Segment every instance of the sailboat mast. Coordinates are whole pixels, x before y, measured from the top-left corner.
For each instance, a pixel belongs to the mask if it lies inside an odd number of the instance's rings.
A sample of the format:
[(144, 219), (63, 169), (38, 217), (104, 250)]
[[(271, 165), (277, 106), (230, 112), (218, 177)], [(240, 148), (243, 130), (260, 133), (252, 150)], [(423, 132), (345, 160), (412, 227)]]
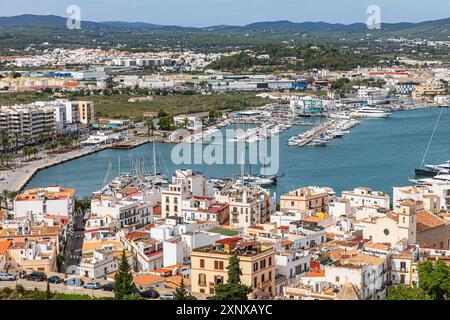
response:
[(436, 123), (431, 136), (425, 152), (422, 160), (420, 166), (421, 169), (423, 165), (424, 165), (427, 153), (428, 153), (430, 147), (436, 131), (444, 108), (443, 109), (442, 107), (440, 112)]
[(153, 140), (153, 175), (155, 176), (157, 175), (156, 162), (155, 144)]

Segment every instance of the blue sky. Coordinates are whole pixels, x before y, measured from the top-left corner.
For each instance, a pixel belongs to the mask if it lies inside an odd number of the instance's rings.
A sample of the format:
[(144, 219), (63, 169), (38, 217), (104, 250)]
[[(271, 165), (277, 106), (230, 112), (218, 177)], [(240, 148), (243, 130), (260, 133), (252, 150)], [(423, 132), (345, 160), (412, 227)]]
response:
[(295, 22), (310, 21), (319, 21), (347, 23), (360, 22), (366, 22), (368, 15), (365, 11), (369, 5), (378, 5), (381, 9), (382, 22), (416, 22), (450, 17), (450, 1), (446, 0), (303, 0), (15, 0), (7, 2), (3, 0), (0, 6), (0, 16), (9, 16), (27, 13), (40, 14), (52, 14), (66, 16), (66, 8), (73, 4), (80, 6), (83, 20), (98, 21), (112, 20), (149, 22), (157, 24), (191, 26), (200, 27), (223, 24), (242, 25), (259, 21), (290, 20)]

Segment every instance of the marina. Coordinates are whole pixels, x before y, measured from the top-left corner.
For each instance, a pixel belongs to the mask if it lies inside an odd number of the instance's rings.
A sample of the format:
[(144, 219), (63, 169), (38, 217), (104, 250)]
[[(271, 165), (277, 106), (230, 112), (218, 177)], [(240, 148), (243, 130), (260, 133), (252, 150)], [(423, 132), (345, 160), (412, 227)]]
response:
[[(277, 184), (268, 187), (279, 195), (299, 185), (330, 185), (338, 192), (359, 185), (366, 185), (391, 194), (393, 186), (407, 184), (409, 178), (414, 177), (414, 170), (419, 164), (441, 109), (436, 107), (393, 113), (389, 119), (376, 121), (361, 119), (361, 125), (354, 127), (351, 134), (342, 139), (335, 139), (328, 144), (326, 148), (293, 148), (284, 143), (280, 143), (279, 168), (279, 175), (284, 175)], [(118, 158), (121, 157), (121, 170), (130, 172), (130, 163), (127, 150), (108, 150), (103, 151), (37, 172), (26, 187), (34, 187), (56, 183), (76, 188), (78, 196), (87, 196), (101, 188), (108, 162), (112, 160), (114, 176), (118, 173)], [(449, 159), (450, 147), (450, 113), (445, 108), (427, 157), (427, 163), (442, 163)], [(203, 165), (182, 165), (185, 167), (202, 172), (210, 178), (240, 176), (240, 165), (217, 164), (213, 166)], [(155, 143), (157, 151), (164, 158), (169, 176), (178, 168), (171, 160), (171, 151), (175, 144), (163, 143)], [(152, 162), (152, 144), (145, 144), (132, 150), (133, 158), (144, 157), (149, 164)], [(288, 141), (289, 137), (305, 133), (309, 126), (294, 126), (280, 134), (280, 141)], [(260, 166), (254, 164), (252, 171), (256, 173)]]

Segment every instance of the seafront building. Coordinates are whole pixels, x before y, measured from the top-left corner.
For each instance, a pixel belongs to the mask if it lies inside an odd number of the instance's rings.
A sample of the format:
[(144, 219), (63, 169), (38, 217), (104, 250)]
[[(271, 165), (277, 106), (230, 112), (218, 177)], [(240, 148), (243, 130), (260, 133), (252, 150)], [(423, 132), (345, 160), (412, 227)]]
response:
[(71, 101), (63, 99), (58, 99), (54, 101), (39, 101), (29, 104), (6, 106), (0, 106), (0, 130), (5, 130), (11, 138), (19, 137), (19, 141), (29, 140), (34, 141), (38, 140), (42, 135), (61, 134), (67, 133), (68, 126), (80, 123), (86, 125), (92, 125), (95, 121), (95, 111), (93, 102), (87, 101)]
[(32, 104), (30, 105), (0, 106), (0, 130), (5, 130), (11, 138), (12, 137), (19, 136), (21, 140), (25, 137), (29, 137), (29, 139), (36, 140), (42, 134), (50, 134), (55, 132), (57, 126), (54, 108), (50, 107), (44, 107)]

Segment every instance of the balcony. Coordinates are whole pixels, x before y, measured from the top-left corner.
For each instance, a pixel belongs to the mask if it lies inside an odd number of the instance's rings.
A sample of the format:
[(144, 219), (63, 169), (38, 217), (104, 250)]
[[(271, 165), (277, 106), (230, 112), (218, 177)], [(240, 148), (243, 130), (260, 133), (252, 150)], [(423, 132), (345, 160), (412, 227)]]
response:
[(259, 289), (263, 289), (271, 285), (271, 280), (269, 279), (267, 280), (266, 280), (257, 284), (257, 288)]

